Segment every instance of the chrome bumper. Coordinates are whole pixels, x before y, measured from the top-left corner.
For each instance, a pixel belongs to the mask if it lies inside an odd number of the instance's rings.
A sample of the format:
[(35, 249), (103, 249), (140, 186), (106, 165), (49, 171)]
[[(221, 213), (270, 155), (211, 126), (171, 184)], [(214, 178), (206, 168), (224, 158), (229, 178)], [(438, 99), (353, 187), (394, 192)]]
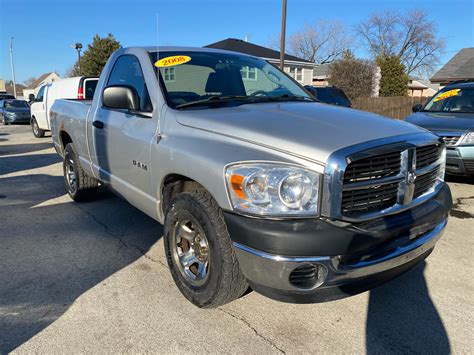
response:
[[(340, 263), (341, 256), (301, 257), (284, 257), (259, 251), (235, 242), (233, 244), (241, 269), (248, 280), (256, 284), (280, 291), (295, 291), (299, 293), (313, 293), (317, 290), (351, 283), (352, 281), (393, 269), (408, 263), (432, 249), (443, 234), (447, 222), (446, 218), (430, 231), (420, 236), (408, 244), (397, 248), (381, 257), (359, 262), (354, 264), (344, 264)], [(308, 264), (318, 266), (320, 280), (310, 288), (295, 287), (290, 281), (290, 275), (296, 268)]]

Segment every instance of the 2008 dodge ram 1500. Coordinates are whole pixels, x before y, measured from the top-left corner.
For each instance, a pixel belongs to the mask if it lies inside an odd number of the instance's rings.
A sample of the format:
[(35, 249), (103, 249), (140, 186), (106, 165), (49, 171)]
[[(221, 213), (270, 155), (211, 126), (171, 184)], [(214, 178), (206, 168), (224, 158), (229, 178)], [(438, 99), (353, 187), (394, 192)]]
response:
[(355, 110), (317, 103), (308, 92), (288, 76), (264, 60), (233, 52), (199, 48), (121, 48), (110, 57), (102, 73), (92, 103), (57, 100), (52, 109), (51, 120), (55, 148), (64, 159), (64, 176), (69, 195), (76, 201), (92, 198), (100, 183), (107, 185), (132, 204), (164, 225), (164, 241), (167, 260), (176, 285), (188, 300), (200, 307), (216, 307), (239, 297), (249, 288), (273, 298), (290, 302), (315, 302), (357, 293), (404, 272), (428, 256), (443, 232), (452, 202), (449, 189), (443, 180), (445, 165), (445, 145), (438, 137), (413, 125)]

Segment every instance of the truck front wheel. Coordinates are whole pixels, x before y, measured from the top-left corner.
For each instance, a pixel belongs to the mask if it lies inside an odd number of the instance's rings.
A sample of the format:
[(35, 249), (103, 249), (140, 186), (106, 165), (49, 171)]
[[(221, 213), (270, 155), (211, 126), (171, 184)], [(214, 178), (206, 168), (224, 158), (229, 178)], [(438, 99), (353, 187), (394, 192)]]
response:
[(36, 138), (40, 138), (44, 137), (45, 131), (39, 128), (37, 121), (35, 118), (33, 118), (31, 119), (31, 123), (32, 131), (33, 133)]
[(75, 201), (79, 202), (80, 201), (88, 200), (95, 196), (98, 186), (98, 181), (86, 174), (79, 163), (78, 156), (72, 143), (66, 145), (64, 150), (63, 171), (65, 183), (69, 196)]
[(178, 194), (170, 203), (170, 207), (166, 216), (164, 232), (164, 241), (167, 260), (173, 278), (181, 293), (191, 302), (200, 308), (214, 308), (230, 302), (240, 297), (249, 288), (246, 280), (240, 269), (237, 259), (233, 250), (222, 212), (217, 203), (207, 191), (201, 189), (196, 191)]

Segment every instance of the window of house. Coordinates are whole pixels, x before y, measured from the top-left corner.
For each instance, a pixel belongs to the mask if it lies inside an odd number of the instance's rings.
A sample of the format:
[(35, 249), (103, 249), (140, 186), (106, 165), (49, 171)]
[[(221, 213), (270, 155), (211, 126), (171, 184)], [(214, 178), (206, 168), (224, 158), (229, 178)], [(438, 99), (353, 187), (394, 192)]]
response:
[(163, 73), (164, 81), (167, 82), (174, 82), (175, 80), (175, 68), (171, 67), (172, 68), (164, 68)]
[(242, 79), (247, 80), (257, 80), (257, 71), (255, 67), (249, 68), (251, 67), (245, 66), (241, 68), (241, 71)]
[(290, 67), (289, 70), (289, 75), (293, 78), (298, 81), (302, 81), (303, 79), (303, 70), (302, 68)]

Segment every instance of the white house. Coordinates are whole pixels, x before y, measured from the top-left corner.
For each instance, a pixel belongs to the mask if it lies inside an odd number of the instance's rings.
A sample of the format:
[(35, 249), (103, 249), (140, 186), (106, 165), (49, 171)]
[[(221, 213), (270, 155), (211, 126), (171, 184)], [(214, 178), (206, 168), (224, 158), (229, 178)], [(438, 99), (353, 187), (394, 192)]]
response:
[[(207, 45), (204, 47), (211, 48), (220, 49), (238, 52), (262, 58), (275, 66), (279, 66), (280, 62), (280, 52), (275, 50), (238, 39), (233, 38), (229, 38), (218, 42)], [(315, 64), (306, 60), (285, 53), (285, 60), (284, 71), (287, 73), (302, 85), (311, 85), (313, 81), (313, 70)]]
[(410, 76), (408, 86), (408, 95), (414, 97), (431, 97), (440, 89), (440, 85), (435, 83), (431, 83), (429, 80), (425, 80), (413, 77)]
[(48, 84), (61, 79), (61, 78), (57, 73), (53, 72), (48, 72), (50, 73), (45, 73), (43, 74), (34, 81), (28, 88), (24, 89), (23, 90), (23, 98), (28, 99), (30, 94), (32, 94), (36, 95), (40, 87), (46, 84)]

